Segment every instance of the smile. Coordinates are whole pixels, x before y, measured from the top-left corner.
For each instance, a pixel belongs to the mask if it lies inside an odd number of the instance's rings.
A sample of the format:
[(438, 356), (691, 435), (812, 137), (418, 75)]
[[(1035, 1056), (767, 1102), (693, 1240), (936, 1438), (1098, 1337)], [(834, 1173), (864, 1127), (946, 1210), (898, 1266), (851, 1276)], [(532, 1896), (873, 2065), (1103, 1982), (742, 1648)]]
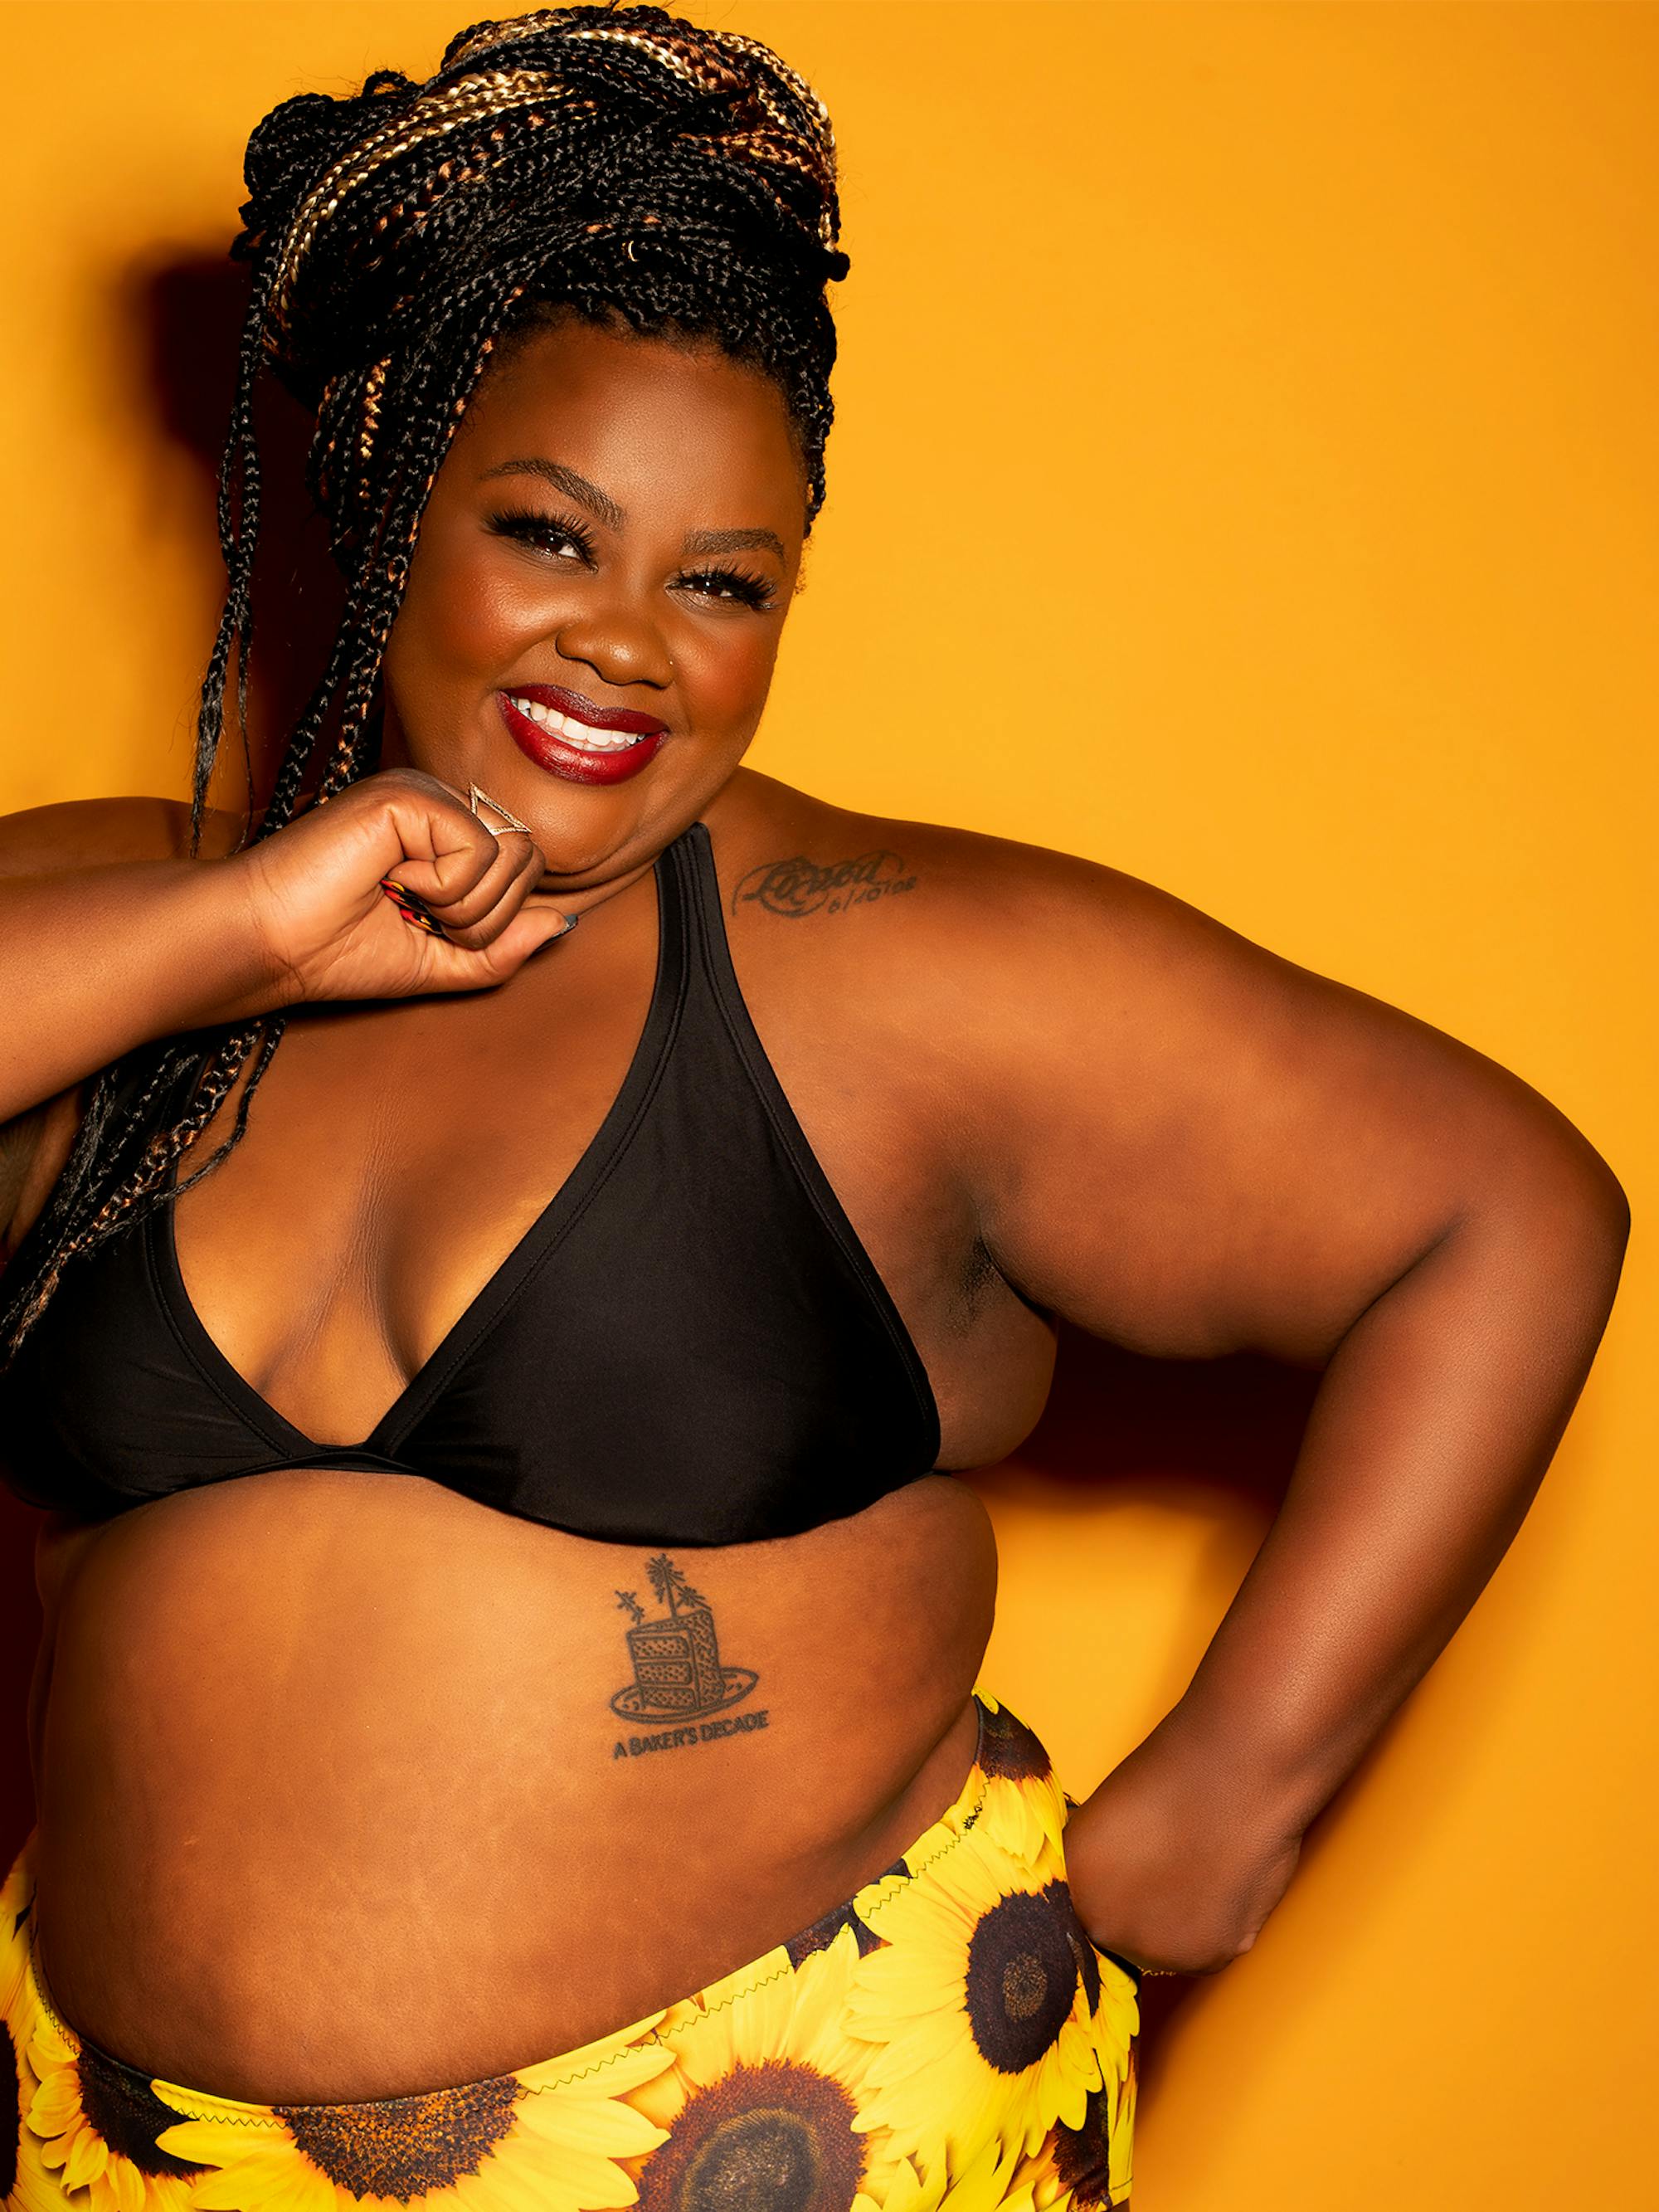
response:
[(608, 735), (571, 717), (518, 695), (507, 694), (508, 702), (538, 723), (539, 726), (583, 749), (607, 752), (622, 750), (643, 741), (646, 733)]
[(539, 768), (566, 781), (591, 784), (615, 784), (641, 772), (656, 753), (668, 732), (662, 724), (632, 712), (592, 708), (592, 720), (568, 709), (579, 704), (574, 696), (553, 687), (538, 685), (522, 691), (499, 691), (496, 696), (503, 721), (520, 750)]

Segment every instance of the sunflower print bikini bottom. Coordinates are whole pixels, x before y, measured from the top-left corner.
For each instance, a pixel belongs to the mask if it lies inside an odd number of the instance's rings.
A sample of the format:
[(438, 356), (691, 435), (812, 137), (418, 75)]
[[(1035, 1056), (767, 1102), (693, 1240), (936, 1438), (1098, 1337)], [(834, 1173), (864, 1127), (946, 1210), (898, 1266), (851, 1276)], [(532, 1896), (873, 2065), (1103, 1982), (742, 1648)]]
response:
[(33, 1836), (25, 1844), (0, 1895), (0, 1998), (16, 2094), (9, 2113), (0, 2078), (0, 2199), (9, 2212), (340, 2212), (441, 2206), (452, 2212), (1060, 2212), (1129, 2200), (1139, 2025), (1137, 1969), (1093, 1945), (1072, 1904), (1062, 1837), (1070, 1805), (1036, 1735), (981, 1690), (976, 1759), (960, 1796), (894, 1866), (799, 1936), (687, 1998), (562, 2057), (461, 2087), (368, 2102), (272, 2106), (219, 2097), (144, 2074), (98, 2050), (56, 2015), (36, 1967), (30, 1917)]

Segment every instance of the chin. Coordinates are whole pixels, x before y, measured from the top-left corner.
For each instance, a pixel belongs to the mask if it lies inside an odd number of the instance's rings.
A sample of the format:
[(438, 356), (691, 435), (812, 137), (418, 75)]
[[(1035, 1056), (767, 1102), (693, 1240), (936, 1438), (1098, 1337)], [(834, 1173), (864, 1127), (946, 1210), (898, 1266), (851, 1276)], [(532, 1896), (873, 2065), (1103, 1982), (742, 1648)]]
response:
[(560, 887), (576, 890), (602, 883), (608, 876), (651, 861), (700, 811), (702, 799), (690, 793), (655, 794), (629, 787), (571, 789), (550, 781), (552, 787), (525, 793), (520, 786), (500, 789), (501, 799), (530, 823), (544, 857), (547, 873)]

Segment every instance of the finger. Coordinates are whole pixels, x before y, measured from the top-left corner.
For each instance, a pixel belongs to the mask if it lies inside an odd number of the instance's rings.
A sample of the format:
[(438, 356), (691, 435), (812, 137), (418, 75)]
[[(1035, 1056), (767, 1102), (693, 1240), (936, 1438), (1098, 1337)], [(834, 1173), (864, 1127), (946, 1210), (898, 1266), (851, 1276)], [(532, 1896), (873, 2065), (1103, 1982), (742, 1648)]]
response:
[(509, 897), (531, 866), (539, 865), (533, 846), (524, 832), (508, 832), (496, 842), (488, 866), (474, 883), (453, 894), (445, 891), (423, 893), (428, 905), (454, 938), (488, 924), (503, 901)]
[(447, 936), (444, 927), (422, 898), (397, 878), (388, 877), (380, 879), (379, 888), (394, 904), (404, 921), (424, 933), (441, 938)]
[(576, 925), (576, 918), (544, 905), (516, 914), (487, 947), (471, 948), (455, 945), (446, 939), (427, 936), (420, 939), (423, 969), (420, 987), (424, 992), (456, 991), (489, 988), (506, 980), (544, 946), (568, 934)]
[[(494, 872), (465, 902), (433, 909), (453, 942), (477, 951), (495, 940), (520, 907), (538, 873), (534, 863), (526, 860), (510, 877)], [(462, 915), (473, 915), (471, 921), (459, 919)]]
[(544, 946), (559, 941), (576, 927), (579, 917), (545, 905), (523, 908), (515, 913), (484, 953), (500, 975), (510, 975)]
[[(532, 847), (526, 854), (515, 875), (496, 890), (493, 876), (487, 887), (496, 892), (488, 909), (470, 925), (455, 925), (453, 908), (436, 910), (453, 940), (471, 949), (480, 950), (496, 940), (514, 917), (536, 894), (535, 888), (544, 871), (540, 853)], [(540, 894), (540, 907), (562, 912), (562, 901)], [(482, 898), (487, 886), (481, 886), (475, 897)]]
[(466, 897), (499, 861), (501, 847), (496, 838), (459, 797), (450, 797), (445, 786), (433, 796), (415, 793), (399, 796), (390, 819), (405, 856), (392, 872), (436, 910)]

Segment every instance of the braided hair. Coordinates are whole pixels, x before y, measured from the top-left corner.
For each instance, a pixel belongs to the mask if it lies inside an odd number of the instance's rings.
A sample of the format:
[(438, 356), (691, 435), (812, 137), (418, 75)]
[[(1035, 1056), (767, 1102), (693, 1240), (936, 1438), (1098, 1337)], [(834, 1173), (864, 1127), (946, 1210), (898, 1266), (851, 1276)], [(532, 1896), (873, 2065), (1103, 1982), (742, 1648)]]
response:
[[(264, 368), (317, 417), (305, 477), (347, 589), (324, 672), (289, 736), (264, 813), (245, 822), (238, 850), (276, 833), (305, 803), (324, 803), (377, 766), (383, 714), (376, 690), (428, 495), (479, 378), (530, 331), (569, 316), (674, 342), (709, 342), (772, 377), (785, 398), (806, 483), (806, 531), (821, 507), (836, 341), (824, 284), (843, 276), (834, 140), (824, 106), (801, 77), (754, 38), (696, 27), (654, 5), (550, 7), (458, 33), (426, 82), (378, 70), (349, 98), (301, 93), (264, 115), (246, 143), (242, 227), (229, 251), (252, 274), (218, 494), (218, 525), (228, 586), (201, 691), (191, 810), (191, 854), (199, 851), (209, 782), (223, 735), (228, 667), (236, 653), (236, 718), (245, 751), (260, 475), (252, 399)], [(52, 1294), (64, 1266), (200, 1179), (241, 1139), (252, 1095), (286, 1025), (277, 1012), (142, 1044), (97, 1072), (70, 1158), (8, 1270), (0, 1320), (0, 1365), (8, 1362)], [(246, 1071), (230, 1133), (193, 1174), (169, 1179)]]

